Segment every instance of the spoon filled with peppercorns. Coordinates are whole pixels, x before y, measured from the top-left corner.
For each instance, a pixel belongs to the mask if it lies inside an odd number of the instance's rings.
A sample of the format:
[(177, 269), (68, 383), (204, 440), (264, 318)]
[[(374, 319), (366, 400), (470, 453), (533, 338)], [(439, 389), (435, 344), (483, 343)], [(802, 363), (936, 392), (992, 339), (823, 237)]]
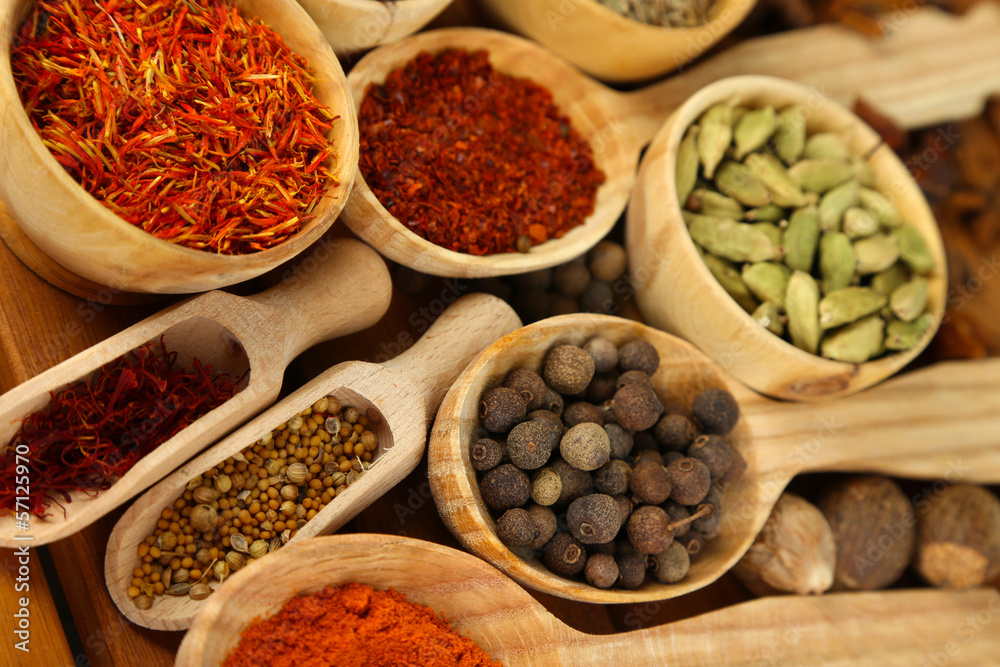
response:
[(383, 365), (351, 360), (332, 367), (170, 475), (138, 499), (119, 520), (110, 536), (105, 563), (106, 584), (117, 606), (131, 621), (148, 628), (174, 630), (188, 627), (206, 599), (232, 574), (292, 541), (337, 530), (413, 470), (423, 455), (429, 424), (448, 387), (470, 360), (489, 344), (521, 325), (514, 311), (501, 299), (483, 294), (464, 295), (444, 311), (412, 348)]
[(440, 514), (464, 546), (523, 584), (551, 594), (589, 602), (619, 603), (672, 598), (704, 587), (729, 570), (749, 548), (790, 479), (805, 471), (868, 471), (906, 477), (937, 478), (955, 470), (966, 479), (987, 483), (1000, 482), (1000, 460), (994, 451), (1000, 416), (988, 396), (997, 396), (1000, 361), (944, 364), (903, 376), (852, 397), (814, 404), (776, 402), (749, 390), (692, 345), (645, 325), (607, 315), (575, 314), (550, 318), (525, 327), (485, 350), (460, 376), (441, 405), (429, 445), (429, 477)]

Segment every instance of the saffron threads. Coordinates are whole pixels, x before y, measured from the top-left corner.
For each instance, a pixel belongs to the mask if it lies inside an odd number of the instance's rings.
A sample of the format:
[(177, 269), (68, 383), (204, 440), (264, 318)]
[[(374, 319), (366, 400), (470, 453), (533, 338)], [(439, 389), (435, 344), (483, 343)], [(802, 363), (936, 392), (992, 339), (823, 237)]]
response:
[(5, 483), (0, 488), (0, 513), (25, 511), (23, 505), (17, 508), (14, 480), (26, 464), (30, 478), (30, 511), (38, 517), (48, 516), (49, 502), (71, 501), (70, 491), (96, 492), (107, 489), (140, 459), (193, 422), (236, 394), (238, 382), (226, 374), (213, 373), (211, 366), (194, 359), (188, 368), (175, 370), (176, 352), (168, 352), (161, 342), (146, 344), (103, 366), (89, 380), (76, 382), (57, 392), (50, 392), (50, 408), (29, 415), (0, 456), (0, 470)]
[(310, 218), (332, 176), (327, 165), (334, 151), (325, 133), (337, 118), (313, 96), (307, 63), (288, 49), (281, 37), (255, 20), (244, 19), (228, 1), (125, 0), (36, 0), (12, 47), (11, 66), (24, 108), (46, 147), (83, 188), (126, 221), (168, 242), (221, 254), (245, 254), (272, 248), (297, 233)]
[(361, 156), (359, 165), (366, 182), (384, 207), (407, 228), (431, 242), (450, 250), (477, 255), (522, 251), (561, 235), (582, 223), (593, 212), (597, 189), (606, 177), (594, 164), (591, 148), (554, 104), (550, 91), (532, 82), (493, 71), (485, 51), (446, 50), (435, 55), (423, 53), (404, 67), (389, 74), (384, 85), (370, 85), (360, 108)]

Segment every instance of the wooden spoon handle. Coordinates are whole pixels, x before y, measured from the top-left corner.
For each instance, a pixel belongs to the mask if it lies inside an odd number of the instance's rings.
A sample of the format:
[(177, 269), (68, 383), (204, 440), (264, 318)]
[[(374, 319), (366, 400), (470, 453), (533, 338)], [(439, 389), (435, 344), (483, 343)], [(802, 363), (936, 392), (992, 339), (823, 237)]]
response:
[(959, 18), (929, 6), (918, 10), (899, 10), (881, 17), (888, 36), (881, 38), (868, 37), (841, 25), (823, 25), (745, 41), (682, 74), (637, 92), (615, 95), (622, 126), (640, 147), (648, 142), (669, 115), (687, 98), (705, 85), (725, 77), (744, 74), (757, 74), (781, 77), (816, 87), (820, 92), (850, 108), (862, 93), (866, 101), (907, 129), (972, 117), (980, 112), (987, 97), (1000, 89), (1000, 6), (983, 1)]
[(425, 396), (426, 416), (429, 423), (453, 381), (462, 371), (485, 347), (521, 326), (520, 318), (502, 299), (479, 293), (461, 297), (441, 315), (409, 350), (384, 364), (388, 368), (405, 373), (419, 383)]
[(391, 297), (391, 278), (383, 260), (372, 248), (354, 239), (324, 237), (295, 268), (286, 272), (280, 284), (248, 299), (261, 307), (261, 316), (274, 326), (274, 339), (283, 356), (285, 367), (301, 352), (320, 342), (364, 329), (376, 323), (388, 309)]
[(812, 404), (773, 403), (750, 406), (747, 415), (753, 429), (761, 468), (793, 473), (819, 470), (866, 471), (920, 478), (976, 481), (982, 483), (1000, 483), (1000, 456), (996, 451), (1000, 429), (1000, 359), (942, 363), (898, 377), (869, 390), (844, 399)]

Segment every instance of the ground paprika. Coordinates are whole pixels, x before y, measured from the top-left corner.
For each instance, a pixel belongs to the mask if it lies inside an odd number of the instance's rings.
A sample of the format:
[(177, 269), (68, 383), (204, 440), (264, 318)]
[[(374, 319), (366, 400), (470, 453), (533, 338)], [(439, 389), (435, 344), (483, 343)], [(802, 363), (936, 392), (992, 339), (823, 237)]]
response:
[(338, 588), (328, 587), (314, 594), (291, 599), (272, 617), (252, 624), (242, 633), (240, 642), (227, 658), (222, 667), (386, 667), (394, 666), (434, 667), (500, 667), (487, 654), (470, 640), (455, 633), (448, 622), (441, 618), (430, 608), (408, 602), (403, 595), (393, 590), (380, 591), (363, 584), (350, 583)]

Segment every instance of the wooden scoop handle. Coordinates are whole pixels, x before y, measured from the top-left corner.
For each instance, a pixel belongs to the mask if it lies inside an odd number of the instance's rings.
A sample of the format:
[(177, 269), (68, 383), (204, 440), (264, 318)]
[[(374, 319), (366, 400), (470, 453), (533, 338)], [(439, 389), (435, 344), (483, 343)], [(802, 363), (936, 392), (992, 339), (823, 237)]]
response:
[(753, 426), (761, 468), (792, 473), (817, 470), (866, 471), (916, 478), (976, 481), (980, 483), (1000, 483), (1000, 359), (942, 363), (904, 375), (848, 398), (812, 404), (773, 403), (751, 406), (747, 416)]
[(462, 371), (483, 349), (521, 326), (520, 320), (512, 308), (499, 298), (486, 294), (478, 293), (461, 297), (440, 316), (411, 348), (401, 355), (385, 363), (386, 367), (406, 374), (419, 383), (425, 397), (427, 424), (432, 419), (450, 386)]
[(916, 11), (902, 10), (881, 17), (888, 34), (884, 38), (868, 37), (841, 25), (824, 25), (744, 41), (688, 71), (639, 91), (615, 96), (622, 129), (630, 134), (636, 150), (647, 143), (673, 110), (700, 88), (719, 79), (742, 74), (755, 74), (781, 77), (815, 87), (826, 96), (851, 108), (859, 96), (907, 129), (971, 117), (981, 112), (986, 98), (1000, 89), (1000, 6), (982, 1), (960, 18), (927, 6)]
[(384, 261), (372, 248), (354, 239), (324, 237), (294, 269), (288, 269), (280, 284), (248, 299), (261, 307), (261, 317), (270, 322), (275, 332), (273, 339), (286, 367), (299, 353), (320, 342), (364, 329), (378, 322), (387, 310), (391, 299), (391, 278)]

